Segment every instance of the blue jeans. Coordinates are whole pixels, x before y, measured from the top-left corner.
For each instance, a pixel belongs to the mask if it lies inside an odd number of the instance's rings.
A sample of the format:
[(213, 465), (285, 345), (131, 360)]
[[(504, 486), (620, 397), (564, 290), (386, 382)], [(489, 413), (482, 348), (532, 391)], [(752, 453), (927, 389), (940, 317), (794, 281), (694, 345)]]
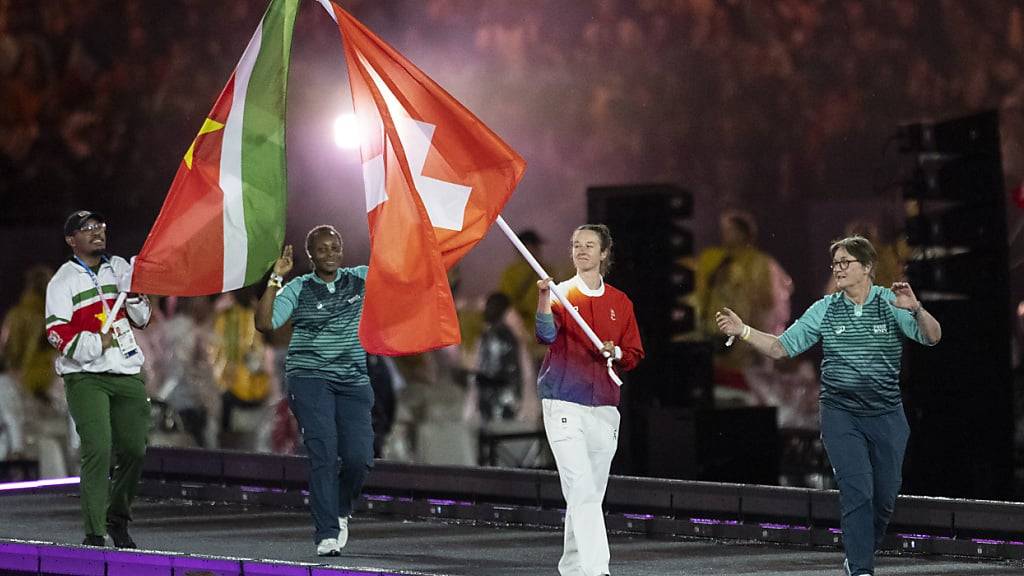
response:
[(350, 385), (314, 377), (289, 377), (287, 381), (289, 405), (298, 422), (311, 465), (309, 478), (310, 504), (315, 527), (315, 541), (337, 537), (340, 528), (338, 518), (351, 515), (354, 501), (358, 498), (365, 480), (373, 464), (373, 435), (371, 416), (374, 399), (372, 388), (368, 385)]
[(841, 523), (845, 553), (853, 576), (874, 573), (874, 552), (882, 543), (902, 481), (902, 466), (910, 431), (902, 406), (887, 414), (876, 416), (858, 416), (844, 410), (821, 406), (821, 426), (822, 438), (833, 469), (840, 495)]

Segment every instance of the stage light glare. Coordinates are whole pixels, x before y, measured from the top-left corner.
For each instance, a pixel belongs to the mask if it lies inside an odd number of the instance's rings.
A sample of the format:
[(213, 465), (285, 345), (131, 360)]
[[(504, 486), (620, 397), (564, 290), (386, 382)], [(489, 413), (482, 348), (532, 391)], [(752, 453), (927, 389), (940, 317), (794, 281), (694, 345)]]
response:
[(343, 149), (359, 149), (361, 138), (361, 134), (356, 116), (350, 113), (346, 113), (337, 117), (334, 122), (334, 139), (337, 146)]

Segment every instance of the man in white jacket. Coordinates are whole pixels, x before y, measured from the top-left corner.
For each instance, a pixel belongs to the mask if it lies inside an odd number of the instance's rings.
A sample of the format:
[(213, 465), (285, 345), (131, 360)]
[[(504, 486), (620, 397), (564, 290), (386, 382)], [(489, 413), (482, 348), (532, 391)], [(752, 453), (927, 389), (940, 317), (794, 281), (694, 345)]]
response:
[[(127, 531), (131, 505), (141, 473), (150, 421), (150, 407), (141, 370), (144, 360), (143, 353), (135, 343), (132, 329), (146, 326), (151, 315), (147, 296), (129, 294), (123, 309), (113, 312), (116, 299), (128, 277), (129, 265), (124, 259), (106, 254), (106, 224), (102, 215), (88, 211), (78, 211), (69, 216), (64, 225), (65, 240), (74, 255), (60, 267), (47, 286), (46, 303), (46, 329), (48, 341), (60, 352), (55, 362), (56, 372), (63, 378), (69, 408), (81, 440), (81, 502), (85, 531), (84, 545), (105, 546), (107, 534), (118, 548), (134, 548), (135, 544)], [(116, 314), (109, 331), (103, 334), (100, 329), (110, 314)]]

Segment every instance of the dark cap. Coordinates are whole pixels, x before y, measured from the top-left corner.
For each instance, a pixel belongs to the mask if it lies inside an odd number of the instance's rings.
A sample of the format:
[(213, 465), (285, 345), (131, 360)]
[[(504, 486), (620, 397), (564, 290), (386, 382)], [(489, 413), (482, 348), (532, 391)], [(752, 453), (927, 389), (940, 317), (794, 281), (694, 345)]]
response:
[(100, 213), (84, 210), (80, 210), (69, 215), (64, 224), (64, 236), (71, 236), (80, 229), (88, 220), (93, 219), (104, 224), (105, 219)]
[(525, 244), (536, 245), (542, 245), (543, 241), (536, 231), (532, 229), (525, 229), (518, 234), (520, 241)]

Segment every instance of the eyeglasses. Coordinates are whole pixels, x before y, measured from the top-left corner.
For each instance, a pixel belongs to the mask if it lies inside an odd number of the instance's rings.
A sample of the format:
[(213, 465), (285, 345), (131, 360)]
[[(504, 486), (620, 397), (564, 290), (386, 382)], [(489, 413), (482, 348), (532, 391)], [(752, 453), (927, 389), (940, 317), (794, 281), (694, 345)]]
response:
[(830, 266), (831, 270), (836, 271), (834, 270), (844, 271), (848, 269), (851, 263), (860, 261), (856, 259), (840, 259), (842, 260), (833, 261)]
[(106, 223), (100, 222), (94, 222), (92, 223), (86, 224), (80, 227), (77, 231), (86, 232), (91, 232), (97, 230), (105, 230), (107, 226)]

